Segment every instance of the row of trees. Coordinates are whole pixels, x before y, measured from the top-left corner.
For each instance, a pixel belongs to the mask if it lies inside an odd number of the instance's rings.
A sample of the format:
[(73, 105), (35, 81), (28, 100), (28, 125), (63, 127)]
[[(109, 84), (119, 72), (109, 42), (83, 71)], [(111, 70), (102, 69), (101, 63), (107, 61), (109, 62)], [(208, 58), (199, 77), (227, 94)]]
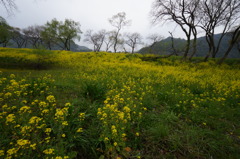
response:
[(50, 22), (48, 22), (44, 25), (43, 26), (37, 25), (28, 27), (23, 29), (12, 27), (11, 26), (7, 24), (6, 20), (1, 17), (0, 18), (0, 44), (1, 44), (5, 47), (6, 47), (10, 40), (14, 41), (17, 45), (18, 48), (27, 47), (27, 45), (31, 45), (34, 48), (38, 48), (42, 46), (43, 46), (51, 50), (53, 46), (57, 46), (65, 50), (70, 50), (70, 46), (73, 40), (77, 39), (80, 40), (80, 38), (79, 34), (82, 33), (80, 29), (80, 25), (79, 23), (69, 19), (67, 19), (64, 21), (65, 22), (54, 19)]
[(143, 39), (141, 35), (137, 32), (133, 33), (125, 33), (121, 34), (121, 30), (125, 27), (130, 25), (131, 21), (126, 19), (126, 13), (122, 12), (120, 12), (109, 19), (109, 23), (116, 29), (109, 31), (104, 30), (104, 29), (94, 33), (93, 30), (89, 30), (86, 32), (84, 41), (89, 43), (93, 45), (94, 51), (100, 51), (104, 43), (106, 48), (105, 51), (110, 51), (108, 50), (112, 47), (114, 52), (117, 52), (120, 47), (124, 52), (128, 52), (125, 45), (126, 45), (131, 48), (131, 53), (133, 53), (134, 52), (137, 45), (143, 44), (142, 39)]
[[(229, 43), (229, 48), (220, 62), (224, 60), (227, 56), (233, 47), (236, 42), (239, 41), (240, 33), (240, 1), (238, 0), (156, 0), (153, 4), (151, 12), (152, 22), (155, 23), (163, 23), (167, 21), (173, 22), (177, 24), (182, 30), (185, 34), (187, 39), (187, 43), (185, 51), (183, 57), (185, 59), (189, 58), (190, 59), (195, 55), (196, 51), (197, 40), (197, 36), (199, 32), (204, 32), (209, 48), (207, 55), (206, 53), (205, 62), (211, 55), (214, 59), (219, 50), (223, 37), (230, 31), (232, 35), (232, 39)], [(220, 40), (216, 43), (214, 40), (214, 35), (217, 29), (221, 28), (221, 35)], [(191, 43), (193, 50), (190, 53)]]
[[(80, 25), (79, 23), (69, 19), (66, 19), (64, 22), (54, 19), (44, 25), (38, 25), (30, 26), (26, 28), (22, 29), (13, 27), (7, 24), (6, 20), (0, 17), (0, 43), (4, 48), (8, 45), (11, 39), (19, 48), (32, 46), (31, 47), (35, 48), (44, 47), (51, 50), (55, 47), (60, 48), (64, 50), (70, 50), (72, 44), (74, 40), (80, 40), (80, 35), (82, 32), (80, 29)], [(87, 30), (84, 36), (85, 36), (84, 41), (92, 45), (95, 52), (99, 52), (101, 50), (108, 52), (111, 47), (114, 52), (121, 51), (134, 53), (137, 46), (143, 44), (142, 40), (143, 38), (140, 34), (136, 32), (132, 33), (121, 33), (123, 28), (130, 25), (131, 21), (126, 19), (126, 13), (122, 12), (112, 16), (109, 20), (109, 22), (115, 29), (111, 31), (107, 31), (103, 29), (99, 31), (95, 32), (92, 30)], [(159, 41), (163, 38), (157, 34), (153, 34), (148, 37), (149, 40), (152, 41), (151, 46), (153, 47), (157, 41)], [(131, 49), (130, 52), (127, 47)], [(102, 47), (105, 46), (105, 48)]]

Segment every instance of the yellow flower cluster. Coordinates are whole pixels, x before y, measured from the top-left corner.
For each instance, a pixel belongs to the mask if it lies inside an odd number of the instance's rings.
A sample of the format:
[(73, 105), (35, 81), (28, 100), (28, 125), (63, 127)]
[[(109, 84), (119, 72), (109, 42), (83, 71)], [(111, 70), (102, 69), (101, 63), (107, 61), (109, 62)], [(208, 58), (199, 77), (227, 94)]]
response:
[[(0, 117), (0, 122), (2, 129), (5, 131), (4, 136), (10, 141), (0, 149), (0, 158), (23, 158), (31, 156), (34, 158), (61, 158), (65, 159), (69, 158), (67, 150), (63, 151), (58, 151), (58, 147), (54, 147), (56, 143), (64, 142), (58, 140), (65, 140), (68, 136), (68, 132), (72, 133), (71, 137), (76, 138), (80, 136), (84, 129), (79, 127), (76, 131), (76, 127), (70, 126), (71, 122), (68, 118), (69, 114), (69, 109), (72, 109), (71, 104), (67, 103), (63, 106), (57, 106), (56, 99), (49, 89), (52, 81), (51, 76), (47, 75), (42, 78), (39, 78), (31, 82), (25, 78), (19, 81), (15, 79), (16, 77), (13, 73), (7, 78), (0, 76), (0, 86), (2, 89), (0, 93), (0, 104), (1, 108)], [(75, 116), (80, 118), (76, 124), (80, 127), (85, 118), (85, 113), (78, 112)], [(47, 149), (45, 147), (53, 147)], [(61, 150), (65, 148), (59, 147)]]
[(36, 124), (36, 126), (39, 122), (39, 121), (43, 120), (42, 119), (36, 116), (32, 116), (29, 121), (29, 124)]
[(9, 114), (6, 118), (6, 125), (8, 125), (10, 123), (16, 123), (15, 118), (16, 118), (14, 114)]
[(79, 116), (80, 120), (84, 120), (85, 118), (85, 113), (80, 113)]
[[(104, 107), (98, 109), (97, 114), (103, 126), (103, 130), (101, 136), (102, 140), (106, 143), (106, 151), (112, 151), (112, 146), (116, 147), (117, 150), (123, 151), (126, 146), (126, 142), (128, 134), (126, 133), (132, 132), (128, 129), (135, 130), (135, 136), (138, 137), (139, 135), (139, 127), (132, 128), (133, 124), (137, 125), (141, 122), (142, 118), (142, 114), (148, 109), (142, 105), (143, 99), (148, 92), (154, 93), (152, 88), (150, 86), (146, 86), (138, 85), (143, 82), (141, 80), (137, 81), (133, 79), (128, 79), (128, 82), (124, 84), (121, 88), (115, 89), (110, 90), (107, 94), (108, 95), (104, 103)], [(140, 90), (141, 92), (137, 91), (135, 90)]]
[(46, 100), (51, 103), (55, 103), (56, 101), (54, 96), (52, 95), (48, 95), (50, 96), (47, 96)]
[(50, 148), (51, 149), (47, 149), (43, 151), (43, 153), (48, 155), (49, 154), (54, 154), (54, 149)]
[(20, 146), (29, 145), (30, 143), (30, 141), (29, 140), (19, 139), (18, 141), (17, 139), (17, 144)]

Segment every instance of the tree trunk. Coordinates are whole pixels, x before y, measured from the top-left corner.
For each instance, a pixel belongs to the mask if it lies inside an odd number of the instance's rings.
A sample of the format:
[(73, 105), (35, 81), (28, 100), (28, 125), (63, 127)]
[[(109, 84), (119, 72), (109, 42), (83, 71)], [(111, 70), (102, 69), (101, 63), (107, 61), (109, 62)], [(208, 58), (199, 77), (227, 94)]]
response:
[(118, 39), (119, 33), (121, 28), (120, 27), (117, 31), (117, 32), (114, 38), (115, 42), (114, 40), (114, 51), (116, 54), (117, 50)]
[(186, 47), (183, 58), (185, 60), (186, 59), (189, 52), (190, 46), (190, 36), (187, 37), (187, 42)]
[(197, 45), (197, 34), (194, 34), (193, 47), (193, 51), (189, 58), (190, 61), (195, 54), (196, 54), (197, 48), (196, 49)]
[(211, 35), (211, 33), (206, 33), (206, 40), (208, 44), (209, 50), (203, 61), (206, 62), (212, 53), (213, 46), (212, 45), (211, 38), (212, 40)]
[(224, 55), (218, 62), (219, 65), (221, 65), (227, 57), (230, 52), (232, 49), (234, 45), (237, 41), (240, 36), (240, 30), (239, 32), (240, 28), (240, 25), (239, 28), (238, 26), (232, 34), (232, 36), (229, 47), (228, 48)]
[(217, 53), (216, 51), (215, 42), (214, 44), (214, 39), (215, 38), (211, 37), (211, 41), (212, 53), (212, 58), (215, 58)]
[(117, 47), (116, 49), (117, 43), (117, 39), (115, 39), (114, 46), (114, 51), (116, 54), (117, 51)]
[(203, 61), (206, 62), (210, 56), (212, 52), (211, 49), (205, 57)]
[(132, 55), (134, 53), (134, 49), (136, 48), (132, 47)]
[(223, 57), (216, 63), (220, 65), (225, 61), (225, 60), (232, 49), (233, 48), (233, 44), (232, 46), (228, 48), (228, 49), (225, 53)]

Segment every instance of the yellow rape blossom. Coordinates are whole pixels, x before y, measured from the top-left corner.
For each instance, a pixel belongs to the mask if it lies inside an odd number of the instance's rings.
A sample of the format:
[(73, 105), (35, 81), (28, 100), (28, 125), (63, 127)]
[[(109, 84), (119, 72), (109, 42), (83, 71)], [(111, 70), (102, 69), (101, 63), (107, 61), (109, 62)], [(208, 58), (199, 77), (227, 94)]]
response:
[(83, 132), (83, 128), (79, 128), (79, 130), (78, 128), (76, 132), (80, 133)]
[(24, 113), (28, 111), (29, 109), (30, 111), (30, 107), (28, 106), (24, 106), (20, 108), (20, 113)]
[(67, 121), (63, 121), (62, 124), (62, 125), (67, 126), (68, 124), (68, 122)]
[(65, 106), (68, 107), (72, 105), (70, 103), (66, 103)]
[(80, 113), (79, 116), (80, 120), (84, 120), (85, 117), (85, 113)]
[(18, 141), (17, 139), (17, 143), (19, 146), (23, 146), (31, 143), (30, 142), (29, 140), (19, 139)]
[(115, 126), (113, 125), (111, 128), (112, 133), (113, 135), (117, 135), (117, 130)]
[(14, 74), (10, 74), (10, 78), (13, 78), (11, 79), (15, 78), (15, 75)]
[(125, 106), (123, 109), (126, 113), (129, 113), (131, 110), (129, 107)]
[(55, 119), (59, 120), (57, 119), (64, 120), (64, 116), (66, 116), (68, 111), (67, 110), (63, 108), (64, 109), (56, 109), (55, 118)]
[(124, 118), (124, 114), (125, 113), (121, 112), (119, 114), (118, 112), (119, 119), (123, 120)]
[(0, 156), (3, 156), (4, 154), (4, 150), (0, 150)]
[(49, 133), (53, 130), (50, 128), (46, 128), (45, 131), (47, 133)]
[(19, 149), (13, 148), (11, 150), (10, 148), (7, 152), (7, 154), (11, 156), (12, 155), (16, 154), (18, 150)]
[[(44, 108), (45, 107), (47, 106), (47, 103), (45, 102), (39, 102), (39, 106)], [(34, 105), (34, 104), (33, 103), (33, 105)]]
[(54, 154), (54, 149), (50, 148), (51, 149), (47, 149), (42, 152), (45, 154)]
[(31, 117), (31, 119), (29, 120), (29, 124), (38, 124), (38, 122), (42, 120), (42, 119), (36, 116), (35, 116)]
[(30, 146), (34, 151), (36, 148), (36, 143), (32, 144)]
[(50, 95), (46, 97), (46, 101), (47, 100), (51, 103), (52, 103), (56, 102), (55, 97), (52, 95)]
[(32, 128), (29, 126), (24, 126), (22, 127), (21, 128), (21, 132), (22, 134), (26, 134), (28, 131), (29, 130)]
[(126, 135), (124, 132), (122, 135), (123, 138), (127, 136)]
[(9, 114), (6, 118), (6, 125), (8, 125), (8, 123), (17, 123), (15, 122), (15, 118), (16, 118), (14, 114)]
[(52, 137), (46, 137), (45, 139), (46, 143), (49, 143), (51, 138)]
[(43, 111), (42, 109), (42, 114), (47, 114), (49, 111), (49, 109), (44, 109)]
[(6, 94), (5, 92), (4, 98), (6, 99), (12, 96), (12, 93), (8, 92)]

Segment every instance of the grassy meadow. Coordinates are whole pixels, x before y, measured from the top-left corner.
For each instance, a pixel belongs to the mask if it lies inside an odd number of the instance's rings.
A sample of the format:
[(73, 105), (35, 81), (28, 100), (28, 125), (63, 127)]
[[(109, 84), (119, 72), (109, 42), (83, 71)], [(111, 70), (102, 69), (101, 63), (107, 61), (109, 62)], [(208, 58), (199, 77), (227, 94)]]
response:
[[(144, 158), (148, 159), (157, 158), (236, 158), (240, 158), (240, 61), (229, 59), (221, 66), (215, 64), (214, 60), (202, 62), (197, 58), (192, 62), (183, 62), (179, 57), (163, 58), (156, 61), (142, 61), (143, 55), (135, 54), (113, 53), (98, 52), (79, 53), (64, 51), (54, 51), (44, 50), (0, 48), (0, 158), (19, 158), (30, 159), (34, 158), (63, 159), (73, 158), (88, 159), (93, 159), (97, 158), (104, 159)], [(149, 57), (153, 55), (144, 55)]]

